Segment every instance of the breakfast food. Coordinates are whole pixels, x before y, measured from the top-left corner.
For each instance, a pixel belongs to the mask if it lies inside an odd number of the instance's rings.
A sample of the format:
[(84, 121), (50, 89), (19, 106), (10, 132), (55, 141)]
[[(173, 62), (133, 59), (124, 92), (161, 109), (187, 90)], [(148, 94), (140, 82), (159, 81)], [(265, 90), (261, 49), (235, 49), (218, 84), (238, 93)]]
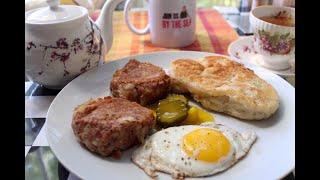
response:
[(179, 59), (172, 62), (170, 73), (173, 91), (181, 93), (190, 93), (196, 101), (200, 102), (205, 108), (228, 114), (241, 119), (250, 120), (260, 120), (270, 117), (279, 108), (279, 98), (275, 89), (269, 84), (260, 78), (251, 70), (246, 68), (241, 64), (221, 56), (209, 56), (199, 60), (183, 59)]
[(164, 70), (150, 63), (143, 63), (136, 60), (131, 60), (121, 69), (117, 70), (114, 74), (110, 85), (110, 89), (114, 97), (118, 97), (128, 99), (128, 100), (137, 102), (142, 105), (147, 105), (167, 96), (170, 86), (170, 77), (166, 74)]
[(150, 105), (147, 107), (154, 111), (157, 120), (157, 124), (156, 129), (167, 128), (167, 127), (183, 125), (198, 125), (205, 122), (213, 122), (214, 118), (212, 114), (200, 108), (190, 105), (189, 106), (189, 101), (184, 95), (178, 94), (170, 94), (164, 99), (160, 100), (156, 103)]
[(148, 138), (143, 145), (138, 148), (132, 155), (132, 161), (138, 166), (145, 171), (145, 173), (152, 177), (157, 177), (156, 171), (160, 171), (170, 174), (175, 178), (180, 179), (186, 177), (199, 177), (212, 175), (225, 170), (229, 168), (247, 154), (256, 139), (256, 135), (253, 131), (249, 131), (242, 133), (236, 131), (223, 125), (211, 123), (204, 123), (200, 125), (191, 125), (172, 127), (159, 131)]
[(165, 98), (170, 101), (174, 101), (179, 100), (186, 104), (188, 104), (188, 100), (184, 95), (176, 94), (170, 94)]
[(185, 125), (198, 125), (207, 122), (212, 122), (214, 121), (214, 117), (211, 113), (207, 112), (204, 110), (200, 108), (192, 106), (188, 111), (188, 115), (186, 119), (180, 124)]
[(167, 127), (177, 125), (184, 120), (185, 120), (188, 114), (188, 100), (183, 96), (175, 95), (171, 95), (173, 96), (169, 96), (165, 99), (159, 101), (157, 109), (156, 108), (157, 122), (163, 127)]
[(101, 155), (106, 156), (119, 154), (121, 150), (125, 150), (134, 145), (143, 142), (145, 137), (149, 134), (150, 130), (154, 127), (155, 121), (154, 116), (152, 111), (134, 102), (131, 102), (125, 99), (109, 97), (99, 98), (95, 100), (91, 100), (75, 108), (72, 123), (72, 128), (77, 140), (87, 147), (90, 151), (95, 152)]

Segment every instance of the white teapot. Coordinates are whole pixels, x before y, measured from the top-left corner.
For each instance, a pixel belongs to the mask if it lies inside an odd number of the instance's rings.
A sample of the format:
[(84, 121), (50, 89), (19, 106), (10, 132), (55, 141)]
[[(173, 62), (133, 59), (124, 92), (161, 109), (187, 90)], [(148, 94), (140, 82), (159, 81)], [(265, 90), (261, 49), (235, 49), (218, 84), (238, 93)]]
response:
[(28, 79), (51, 89), (61, 89), (69, 82), (80, 74), (103, 63), (104, 56), (110, 48), (113, 40), (112, 19), (112, 13), (117, 5), (124, 0), (109, 0), (104, 4), (99, 17), (94, 23), (88, 15), (88, 11), (85, 7), (70, 5), (59, 5), (59, 0), (47, 0), (49, 6), (31, 10), (25, 13), (25, 72)]

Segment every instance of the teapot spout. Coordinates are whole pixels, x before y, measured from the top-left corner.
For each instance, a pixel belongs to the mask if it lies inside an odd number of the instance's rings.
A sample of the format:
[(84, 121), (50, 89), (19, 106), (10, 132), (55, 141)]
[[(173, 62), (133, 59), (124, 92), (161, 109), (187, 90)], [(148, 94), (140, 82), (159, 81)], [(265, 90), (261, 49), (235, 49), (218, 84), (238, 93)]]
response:
[(113, 27), (112, 18), (113, 12), (118, 4), (122, 2), (124, 0), (107, 0), (104, 4), (100, 14), (96, 22), (97, 25), (101, 31), (101, 35), (105, 45), (106, 45), (106, 51), (107, 53), (110, 49), (112, 45), (113, 41)]

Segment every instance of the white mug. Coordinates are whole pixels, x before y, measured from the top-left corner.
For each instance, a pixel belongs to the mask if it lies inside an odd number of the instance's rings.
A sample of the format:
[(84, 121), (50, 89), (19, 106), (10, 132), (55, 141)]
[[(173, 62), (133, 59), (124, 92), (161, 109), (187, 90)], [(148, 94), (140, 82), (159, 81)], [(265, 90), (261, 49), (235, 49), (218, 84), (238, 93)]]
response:
[(143, 29), (138, 29), (133, 26), (130, 22), (129, 17), (129, 11), (133, 4), (134, 0), (126, 1), (124, 13), (125, 13), (125, 21), (131, 31), (139, 35), (146, 34), (150, 32), (151, 39), (151, 43), (157, 46), (171, 48), (183, 47), (187, 46), (191, 44), (195, 41), (195, 37), (196, 5), (196, 0), (148, 0), (149, 6), (148, 10), (149, 24)]

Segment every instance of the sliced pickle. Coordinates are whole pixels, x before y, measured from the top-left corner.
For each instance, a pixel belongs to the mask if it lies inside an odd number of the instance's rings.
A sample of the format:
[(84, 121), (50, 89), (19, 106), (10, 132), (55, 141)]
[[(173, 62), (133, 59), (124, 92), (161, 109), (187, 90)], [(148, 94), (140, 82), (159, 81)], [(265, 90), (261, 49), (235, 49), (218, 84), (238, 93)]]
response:
[(188, 107), (186, 103), (180, 100), (172, 100), (164, 99), (159, 102), (158, 107), (156, 112), (157, 114), (157, 122), (163, 127), (167, 127), (176, 125), (185, 120), (188, 114)]
[(185, 103), (186, 104), (188, 104), (188, 100), (185, 96), (176, 94), (171, 94), (169, 95), (168, 95), (166, 99), (169, 100), (179, 100)]

